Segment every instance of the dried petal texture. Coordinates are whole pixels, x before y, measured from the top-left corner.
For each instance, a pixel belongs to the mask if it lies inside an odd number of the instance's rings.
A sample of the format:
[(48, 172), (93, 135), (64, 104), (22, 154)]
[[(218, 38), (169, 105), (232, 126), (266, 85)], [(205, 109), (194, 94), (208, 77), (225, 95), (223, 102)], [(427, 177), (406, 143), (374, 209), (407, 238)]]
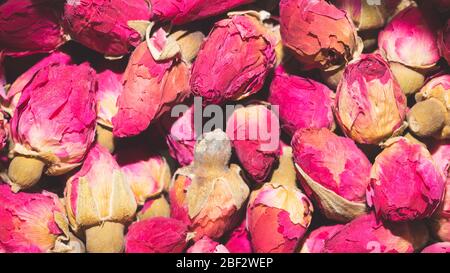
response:
[(163, 190), (166, 184), (169, 184), (171, 177), (170, 168), (164, 157), (150, 153), (141, 147), (136, 146), (134, 147), (129, 147), (121, 149), (116, 153), (116, 158), (126, 180), (130, 185), (136, 199), (137, 205), (143, 205), (147, 199), (159, 195)]
[(135, 0), (131, 1), (123, 0), (70, 0), (65, 3), (63, 20), (64, 26), (72, 38), (85, 46), (108, 56), (121, 56), (126, 54), (140, 43), (142, 38), (138, 32), (128, 25), (128, 21), (141, 20), (149, 20), (151, 13), (150, 3), (146, 0)]
[(38, 53), (43, 53), (52, 52), (66, 41), (63, 30), (60, 24), (60, 18), (62, 11), (61, 1), (53, 0), (9, 0), (0, 5), (0, 48), (4, 48), (7, 55), (14, 56), (23, 56)]
[(351, 0), (335, 0), (331, 1), (336, 5), (336, 7), (344, 11), (350, 16), (358, 30), (366, 30), (377, 29), (383, 27), (386, 22), (388, 18), (389, 14), (387, 7), (388, 6), (387, 1), (382, 1), (376, 4), (371, 4), (371, 1)]
[(194, 121), (194, 106), (191, 106), (188, 110), (183, 113), (179, 118), (170, 120), (164, 123), (163, 127), (166, 132), (166, 142), (168, 146), (171, 157), (177, 160), (178, 163), (182, 166), (186, 166), (192, 163), (194, 159), (194, 148), (197, 138), (195, 130)]
[(304, 242), (301, 248), (300, 253), (322, 253), (324, 250), (325, 242), (335, 235), (344, 225), (335, 225), (333, 226), (323, 226), (318, 228), (310, 233)]
[(249, 231), (253, 248), (256, 253), (293, 253), (298, 243), (304, 236), (311, 222), (312, 218), (313, 208), (311, 203), (307, 197), (295, 188), (278, 184), (267, 183), (260, 189), (251, 194), (247, 210), (247, 227)]
[(393, 135), (396, 131), (401, 129), (406, 116), (407, 106), (406, 98), (394, 77), (388, 65), (379, 54), (369, 54), (360, 56), (361, 58), (353, 61), (346, 67), (343, 78), (339, 84), (336, 95), (335, 106), (335, 112), (338, 123), (346, 135), (350, 137), (358, 143), (367, 144), (377, 144)]
[(247, 223), (245, 219), (242, 221), (241, 225), (235, 228), (231, 234), (225, 245), (225, 246), (229, 251), (231, 253), (252, 253), (253, 251), (251, 246), (250, 235), (246, 228)]
[(178, 25), (213, 16), (225, 13), (230, 10), (238, 6), (254, 2), (256, 0), (214, 0), (210, 1), (200, 0), (150, 0), (152, 8), (152, 20), (161, 21), (169, 21), (173, 24)]
[(102, 71), (98, 71), (97, 75), (98, 89), (96, 94), (97, 106), (97, 123), (101, 124), (107, 128), (112, 128), (112, 118), (117, 114), (118, 110), (117, 104), (117, 100), (119, 96), (123, 90), (122, 79), (123, 72), (121, 69), (111, 68), (103, 68)]
[(187, 226), (182, 222), (175, 219), (162, 217), (157, 217), (133, 223), (128, 229), (125, 240), (125, 253), (180, 253), (187, 247)]
[(264, 105), (254, 104), (256, 105), (250, 105), (244, 108), (237, 108), (227, 122), (227, 135), (232, 141), (233, 146), (239, 160), (243, 168), (255, 182), (261, 183), (266, 181), (276, 163), (278, 162), (280, 154), (280, 135), (279, 120), (275, 113)]
[(418, 7), (411, 6), (403, 10), (394, 17), (380, 33), (378, 39), (378, 44), (381, 51), (388, 61), (400, 63), (407, 66), (415, 68), (427, 68), (435, 65), (440, 57), (437, 41), (437, 37), (436, 30), (430, 16), (421, 11)]
[(6, 94), (7, 92), (5, 88), (6, 84), (7, 84), (5, 72), (4, 62), (5, 56), (4, 51), (0, 50), (0, 97), (2, 101), (6, 99), (7, 94)]
[(450, 19), (449, 19), (446, 24), (439, 33), (438, 43), (441, 55), (441, 56), (445, 58), (448, 64), (449, 63), (450, 65)]
[(236, 15), (229, 18), (217, 22), (203, 44), (193, 66), (192, 75), (190, 83), (192, 91), (194, 95), (203, 97), (204, 103), (213, 104), (220, 104), (227, 101), (232, 101), (242, 99), (251, 95), (259, 91), (263, 86), (266, 77), (275, 64), (275, 39), (272, 33), (255, 17), (248, 15)]
[(365, 203), (366, 188), (369, 183), (369, 177), (371, 164), (365, 155), (356, 145), (351, 139), (338, 136), (327, 129), (305, 129), (297, 131), (292, 140), (292, 145), (295, 163), (303, 170), (305, 177), (300, 180), (307, 194), (316, 200), (319, 206), (323, 206), (322, 201), (327, 201), (318, 199), (317, 193), (305, 180), (311, 179), (325, 188), (333, 192), (339, 197), (351, 202), (360, 203)]
[(86, 63), (78, 66), (72, 65), (58, 65), (44, 67), (36, 73), (29, 83), (25, 85), (14, 113), (11, 123), (11, 132), (14, 142), (13, 153), (40, 158), (47, 163), (47, 175), (57, 175), (65, 173), (79, 165), (84, 158), (95, 137), (95, 121), (96, 117), (95, 104), (95, 95), (96, 89), (95, 72)]
[(152, 56), (145, 42), (140, 44), (132, 54), (123, 79), (123, 90), (117, 101), (118, 111), (112, 120), (114, 129), (113, 132), (116, 137), (128, 137), (137, 135), (146, 129), (154, 119), (156, 119), (169, 110), (171, 106), (184, 100), (189, 94), (190, 89), (189, 85), (190, 69), (188, 65), (173, 59), (162, 60), (157, 62)]
[(16, 107), (21, 95), (24, 90), (33, 79), (37, 72), (41, 70), (46, 67), (54, 66), (67, 65), (72, 64), (72, 58), (68, 55), (64, 53), (60, 52), (54, 52), (41, 60), (34, 65), (24, 73), (19, 76), (12, 84), (9, 89), (5, 97), (5, 101), (2, 102), (2, 106), (6, 112), (7, 112), (12, 116), (14, 113)]
[(281, 66), (277, 68), (276, 74), (271, 84), (270, 91), (270, 95), (268, 101), (273, 105), (277, 105), (279, 110), (279, 117), (282, 125), (282, 129), (292, 136), (298, 129), (309, 128), (326, 128), (333, 130), (335, 126), (334, 118), (332, 110), (334, 103), (334, 93), (326, 86), (313, 80), (292, 75), (287, 74)]
[(8, 143), (9, 131), (9, 122), (7, 118), (7, 114), (4, 112), (0, 110), (0, 150), (1, 150), (6, 147)]
[(24, 253), (34, 253), (49, 252), (53, 250), (57, 241), (63, 238), (67, 239), (65, 232), (68, 232), (67, 220), (65, 214), (65, 209), (55, 194), (47, 192), (39, 193), (21, 193), (13, 194), (8, 185), (0, 185), (0, 249), (5, 252)]
[(362, 51), (362, 43), (350, 18), (341, 10), (324, 0), (280, 0), (280, 12), (281, 34), (283, 40), (283, 44), (293, 52), (299, 61), (303, 64), (305, 69), (319, 68), (323, 70), (333, 70), (345, 64)]
[(164, 196), (160, 196), (160, 197), (153, 199), (147, 200), (140, 211), (137, 214), (137, 218), (139, 221), (151, 218), (158, 217), (170, 217), (170, 206), (165, 197)]
[(223, 245), (216, 242), (207, 237), (204, 237), (193, 244), (188, 250), (187, 248), (187, 253), (230, 253), (227, 248)]
[(373, 213), (361, 216), (344, 226), (334, 235), (329, 239), (325, 241), (324, 250), (325, 253), (412, 253), (415, 249), (415, 242), (416, 238), (414, 236), (418, 237), (422, 235), (424, 231), (410, 226), (411, 224), (406, 223), (384, 224), (378, 221)]
[(77, 173), (70, 177), (67, 183), (65, 191), (65, 201), (70, 223), (73, 229), (77, 230), (81, 227), (86, 227), (100, 224), (105, 221), (124, 223), (132, 218), (136, 212), (137, 206), (132, 190), (121, 171), (120, 167), (111, 154), (104, 148), (96, 144), (89, 152), (81, 168)]
[(450, 141), (447, 140), (436, 143), (431, 149), (432, 156), (439, 169), (441, 170), (443, 174), (446, 179), (446, 191), (443, 199), (439, 207), (433, 217), (431, 221), (431, 226), (433, 235), (441, 240), (450, 242)]
[(371, 171), (370, 179), (371, 181), (367, 193), (367, 199), (369, 206), (374, 207), (376, 212), (377, 216), (387, 220), (396, 222), (417, 220), (426, 218), (432, 215), (437, 208), (443, 198), (445, 183), (441, 170), (437, 167), (428, 150), (419, 144), (414, 144), (405, 138), (395, 138), (386, 144), (387, 148), (377, 156)]
[(441, 243), (436, 243), (429, 246), (424, 249), (423, 249), (421, 253), (450, 253), (450, 242), (439, 242)]

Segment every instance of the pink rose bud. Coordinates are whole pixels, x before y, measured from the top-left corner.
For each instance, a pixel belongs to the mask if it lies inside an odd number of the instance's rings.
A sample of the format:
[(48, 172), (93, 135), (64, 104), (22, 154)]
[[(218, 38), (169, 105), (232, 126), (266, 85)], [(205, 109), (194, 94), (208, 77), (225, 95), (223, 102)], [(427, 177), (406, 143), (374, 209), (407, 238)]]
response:
[(415, 95), (417, 103), (412, 107), (407, 116), (410, 130), (419, 137), (433, 137), (437, 139), (450, 139), (450, 78), (450, 74), (435, 77), (421, 88), (420, 92)]
[(67, 209), (68, 216), (71, 227), (76, 231), (85, 230), (86, 236), (87, 252), (122, 252), (124, 244), (123, 240), (124, 224), (132, 219), (137, 209), (137, 205), (131, 188), (123, 174), (120, 167), (111, 154), (103, 147), (96, 145), (89, 152), (81, 168), (78, 172), (68, 179), (65, 191), (65, 202)]
[[(121, 137), (128, 137), (137, 135), (147, 129), (151, 122), (156, 119), (169, 110), (171, 106), (180, 102), (186, 98), (189, 94), (189, 84), (190, 70), (189, 65), (175, 58), (172, 58), (156, 61), (149, 50), (147, 43), (143, 42), (136, 49), (132, 54), (127, 68), (124, 75), (123, 81), (124, 85), (123, 90), (117, 101), (118, 109), (118, 113), (112, 118), (114, 136)], [(149, 43), (162, 44), (166, 42), (165, 32), (160, 28)]]
[(371, 213), (357, 218), (343, 227), (329, 239), (325, 241), (324, 250), (325, 253), (413, 253), (415, 249), (419, 249), (428, 242), (427, 228), (419, 223), (393, 223), (389, 224), (378, 221), (373, 213)]
[(360, 54), (362, 50), (362, 41), (357, 35), (355, 26), (345, 12), (324, 0), (281, 0), (280, 7), (281, 33), (284, 45), (295, 53), (298, 60), (303, 64), (305, 69), (319, 68), (323, 70), (334, 70), (344, 65), (353, 58)]
[(334, 105), (334, 93), (326, 86), (313, 80), (292, 75), (286, 73), (281, 65), (276, 71), (276, 74), (270, 86), (270, 95), (268, 101), (273, 105), (279, 106), (279, 115), (282, 127), (289, 135), (293, 135), (298, 129), (309, 128), (327, 128), (331, 130), (335, 129), (335, 124), (332, 109), (332, 105)]
[(301, 248), (300, 253), (322, 253), (324, 250), (325, 242), (334, 236), (344, 225), (335, 225), (333, 226), (323, 226), (318, 228), (310, 233), (304, 242)]
[(227, 122), (227, 135), (232, 141), (233, 146), (239, 160), (244, 170), (249, 174), (252, 179), (258, 183), (265, 182), (270, 174), (274, 166), (278, 161), (280, 153), (280, 134), (279, 121), (277, 115), (265, 105), (259, 104), (253, 104), (242, 108), (237, 108)]
[(2, 150), (6, 147), (8, 143), (9, 131), (9, 122), (7, 118), (7, 113), (1, 110), (0, 111), (0, 150)]
[(235, 228), (230, 235), (225, 245), (225, 246), (229, 251), (231, 253), (253, 253), (250, 240), (250, 235), (246, 228), (246, 221), (244, 218), (244, 221), (242, 221), (241, 225)]
[(173, 119), (175, 118), (164, 119), (162, 122), (163, 131), (165, 132), (166, 136), (166, 141), (171, 157), (175, 159), (182, 166), (186, 166), (192, 163), (194, 159), (194, 148), (197, 138), (195, 130), (194, 121), (194, 106), (191, 106), (188, 110), (181, 114), (179, 118)]
[(346, 135), (350, 137), (357, 142), (363, 144), (378, 144), (403, 129), (407, 109), (406, 98), (399, 86), (387, 64), (380, 55), (376, 54), (361, 55), (361, 58), (353, 61), (346, 67), (343, 78), (338, 87), (336, 95), (335, 106), (335, 112), (338, 123)]
[(137, 218), (139, 221), (156, 217), (170, 217), (170, 206), (165, 197), (164, 196), (160, 196), (160, 197), (154, 199), (150, 199), (146, 201), (142, 208), (137, 214)]
[(112, 118), (118, 113), (117, 100), (123, 89), (122, 81), (123, 69), (120, 65), (112, 62), (103, 62), (97, 70), (97, 74), (98, 90), (96, 94), (97, 106), (97, 142), (104, 147), (113, 152), (115, 147), (112, 131), (113, 125)]
[(347, 222), (366, 212), (366, 189), (369, 183), (369, 177), (371, 165), (365, 154), (361, 151), (351, 139), (338, 136), (327, 129), (323, 128), (321, 129), (305, 129), (297, 131), (292, 140), (292, 145), (295, 161), (301, 184), (307, 195), (314, 200), (328, 219), (335, 220), (341, 222)]
[(178, 25), (209, 17), (225, 13), (230, 10), (238, 6), (254, 2), (256, 0), (214, 0), (210, 1), (200, 0), (150, 0), (152, 11), (152, 20), (159, 21), (170, 21), (173, 25)]
[(139, 32), (132, 27), (132, 21), (145, 21), (150, 19), (151, 13), (151, 8), (150, 3), (146, 0), (132, 0), (134, 1), (120, 0), (98, 1), (96, 0), (68, 0), (64, 7), (64, 14), (63, 19), (65, 28), (73, 39), (79, 42), (85, 46), (108, 56), (115, 57), (124, 55), (139, 44), (143, 38)]
[(128, 147), (128, 146), (117, 151), (116, 158), (119, 165), (120, 166), (126, 180), (130, 185), (136, 199), (137, 205), (143, 205), (148, 198), (156, 197), (157, 195), (161, 194), (166, 185), (170, 184), (171, 176), (170, 168), (164, 157), (156, 154), (153, 154), (139, 146)]
[(449, 19), (446, 24), (443, 28), (439, 33), (438, 43), (440, 51), (442, 57), (444, 57), (446, 61), (450, 64), (450, 19)]
[(439, 242), (441, 243), (436, 243), (429, 246), (424, 249), (423, 249), (421, 253), (430, 253), (428, 254), (435, 253), (450, 253), (450, 242)]
[(216, 242), (207, 237), (204, 237), (193, 244), (187, 251), (187, 253), (230, 253), (227, 248), (223, 245)]
[(427, 14), (414, 6), (410, 6), (397, 14), (379, 34), (378, 41), (378, 45), (382, 54), (391, 63), (391, 68), (402, 89), (405, 94), (411, 94), (416, 92), (423, 84), (425, 79), (424, 70), (435, 66), (440, 57), (437, 41), (437, 36), (434, 22), (431, 19), (437, 15)]
[(62, 7), (59, 0), (9, 0), (0, 5), (0, 48), (4, 48), (6, 55), (15, 56), (22, 56), (39, 53), (46, 53), (51, 52), (67, 41), (67, 39), (60, 24), (60, 17), (62, 13)]
[(340, 9), (345, 11), (351, 18), (358, 29), (362, 31), (367, 30), (377, 29), (383, 27), (387, 20), (390, 13), (389, 6), (386, 0), (380, 1), (380, 3), (372, 4), (370, 0), (333, 0), (332, 2)]
[(10, 253), (30, 253), (53, 252), (70, 252), (69, 242), (69, 230), (64, 207), (55, 194), (45, 191), (42, 193), (21, 193), (13, 194), (8, 185), (0, 185), (0, 250)]
[(448, 141), (436, 143), (431, 149), (432, 156), (439, 169), (441, 170), (446, 180), (446, 192), (444, 198), (439, 207), (433, 216), (431, 220), (431, 226), (432, 234), (437, 238), (443, 241), (450, 241), (450, 141), (446, 140)]
[(275, 64), (275, 44), (273, 35), (268, 29), (264, 27), (260, 20), (252, 14), (234, 15), (229, 18), (217, 22), (203, 44), (193, 66), (190, 84), (194, 95), (203, 97), (205, 103), (219, 104), (228, 101), (240, 100), (249, 96), (259, 91), (263, 86), (266, 77)]
[(217, 128), (215, 131), (204, 134), (203, 138), (196, 144), (193, 163), (186, 167), (178, 169), (173, 178), (169, 193), (171, 208), (171, 217), (178, 219), (188, 224), (191, 231), (195, 233), (195, 239), (196, 241), (206, 236), (214, 240), (221, 238), (223, 234), (233, 228), (236, 223), (239, 211), (248, 197), (249, 189), (247, 185), (240, 174), (241, 170), (238, 165), (228, 165), (231, 155), (231, 145), (230, 141), (224, 132)]
[(153, 218), (133, 223), (128, 229), (125, 240), (125, 253), (181, 253), (186, 247), (189, 240), (187, 226), (182, 222), (175, 219), (162, 217)]
[(441, 201), (444, 193), (445, 183), (443, 176), (440, 169), (436, 165), (427, 149), (419, 144), (415, 144), (404, 138), (394, 138), (387, 142), (385, 150), (378, 155), (372, 168), (370, 177), (371, 181), (367, 193), (367, 199), (369, 206), (374, 207), (377, 215), (385, 220), (397, 222), (418, 220), (430, 217), (437, 208)]
[(95, 104), (95, 95), (96, 89), (95, 72), (86, 63), (81, 65), (55, 65), (45, 67), (38, 71), (23, 90), (11, 121), (11, 130), (14, 146), (11, 152), (15, 156), (9, 167), (8, 174), (15, 191), (30, 187), (39, 181), (42, 171), (49, 175), (61, 175), (80, 165), (93, 141), (95, 136), (95, 121), (96, 117)]

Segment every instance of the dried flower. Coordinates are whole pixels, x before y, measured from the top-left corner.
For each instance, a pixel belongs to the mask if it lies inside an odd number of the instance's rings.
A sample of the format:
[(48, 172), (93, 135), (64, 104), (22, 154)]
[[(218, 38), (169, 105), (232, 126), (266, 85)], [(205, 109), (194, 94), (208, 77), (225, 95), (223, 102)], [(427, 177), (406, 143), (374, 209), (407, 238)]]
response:
[(193, 163), (186, 167), (178, 169), (173, 178), (169, 193), (171, 208), (171, 217), (178, 219), (188, 224), (191, 231), (195, 232), (195, 240), (200, 240), (204, 235), (214, 240), (220, 238), (224, 233), (232, 228), (236, 221), (237, 213), (243, 205), (248, 196), (249, 192), (248, 187), (240, 175), (241, 169), (236, 165), (228, 165), (231, 155), (231, 145), (230, 141), (224, 132), (217, 128), (215, 131), (205, 134), (201, 140), (196, 144)]
[(160, 196), (160, 197), (154, 199), (150, 199), (146, 201), (142, 208), (137, 214), (137, 219), (140, 221), (156, 217), (170, 217), (170, 206), (165, 197), (164, 196)]
[(381, 142), (402, 130), (407, 109), (406, 98), (399, 86), (387, 64), (379, 54), (367, 54), (349, 64), (344, 72), (344, 76), (338, 87), (336, 96), (335, 107), (335, 113), (338, 122), (345, 134), (357, 142), (364, 144), (377, 144)]
[(119, 166), (111, 154), (103, 147), (96, 145), (89, 152), (80, 170), (68, 179), (65, 191), (65, 200), (69, 221), (72, 228), (77, 231), (84, 229), (86, 233), (86, 246), (88, 252), (122, 252), (124, 243), (123, 240), (124, 224), (132, 218), (136, 212), (137, 206), (134, 195)]
[(331, 238), (345, 226), (343, 225), (336, 225), (332, 226), (323, 226), (316, 229), (310, 233), (304, 242), (301, 248), (300, 253), (322, 253), (324, 250), (325, 242)]
[(327, 218), (343, 222), (347, 222), (366, 212), (366, 204), (365, 194), (369, 179), (371, 164), (365, 155), (355, 144), (351, 139), (337, 136), (327, 129), (323, 128), (321, 129), (305, 129), (297, 131), (292, 140), (292, 145), (296, 166), (301, 178), (300, 181), (307, 195), (315, 201)]
[(227, 19), (222, 20), (216, 23), (206, 40), (203, 44), (192, 68), (192, 75), (190, 83), (194, 95), (203, 97), (205, 103), (219, 104), (226, 101), (243, 99), (257, 92), (262, 88), (265, 78), (270, 70), (275, 64), (274, 38), (269, 30), (252, 14), (246, 14), (242, 15), (234, 15)]
[(8, 172), (14, 191), (30, 187), (38, 182), (43, 171), (50, 175), (61, 175), (80, 165), (86, 154), (88, 149), (94, 141), (96, 112), (95, 107), (95, 94), (96, 90), (95, 73), (86, 63), (78, 66), (72, 65), (57, 65), (45, 67), (38, 71), (29, 83), (24, 87), (11, 122), (11, 130), (14, 146), (11, 152), (15, 156), (10, 165)]
[(334, 0), (332, 1), (336, 6), (336, 7), (346, 12), (348, 16), (350, 16), (358, 30), (362, 31), (367, 30), (377, 29), (383, 27), (387, 20), (390, 13), (387, 1), (382, 1), (378, 4), (369, 4), (370, 1), (362, 0)]
[(374, 207), (377, 216), (389, 221), (399, 222), (406, 221), (418, 220), (430, 217), (437, 208), (443, 198), (445, 182), (441, 170), (438, 169), (427, 149), (419, 144), (415, 144), (404, 138), (394, 138), (385, 143), (386, 148), (378, 155), (372, 168), (370, 177), (371, 181), (367, 193), (367, 199), (369, 206)]
[(449, 19), (446, 24), (439, 33), (438, 42), (439, 47), (442, 58), (443, 57), (446, 59), (447, 63), (450, 63), (450, 19)]
[(225, 246), (228, 250), (231, 253), (252, 253), (251, 241), (250, 240), (250, 235), (246, 228), (246, 219), (244, 219), (241, 224), (232, 231), (225, 245)]
[(324, 0), (281, 0), (280, 7), (281, 33), (284, 45), (294, 52), (298, 60), (303, 64), (305, 69), (319, 68), (323, 70), (334, 70), (344, 65), (349, 61), (360, 54), (363, 46), (361, 39), (357, 36), (356, 29), (346, 13)]
[(322, 84), (313, 80), (292, 75), (287, 74), (282, 66), (277, 68), (275, 76), (270, 87), (270, 95), (268, 100), (271, 104), (279, 106), (279, 115), (282, 127), (288, 134), (293, 135), (298, 129), (309, 128), (327, 128), (331, 130), (335, 129), (335, 124), (332, 109), (332, 105), (334, 105), (334, 94), (329, 88)]
[(23, 56), (38, 53), (46, 53), (51, 52), (67, 41), (67, 39), (60, 24), (60, 18), (62, 11), (61, 1), (53, 0), (9, 0), (0, 5), (0, 48), (5, 48), (5, 55), (16, 56)]
[(133, 223), (128, 229), (128, 232), (125, 239), (126, 243), (125, 253), (181, 253), (186, 248), (188, 240), (188, 235), (187, 226), (182, 222), (172, 218), (157, 217)]
[(207, 237), (204, 237), (193, 244), (187, 251), (187, 253), (229, 253), (228, 249), (223, 245), (216, 242)]
[(421, 253), (450, 253), (450, 242), (439, 242), (441, 243), (436, 243), (429, 246), (424, 249), (423, 249)]

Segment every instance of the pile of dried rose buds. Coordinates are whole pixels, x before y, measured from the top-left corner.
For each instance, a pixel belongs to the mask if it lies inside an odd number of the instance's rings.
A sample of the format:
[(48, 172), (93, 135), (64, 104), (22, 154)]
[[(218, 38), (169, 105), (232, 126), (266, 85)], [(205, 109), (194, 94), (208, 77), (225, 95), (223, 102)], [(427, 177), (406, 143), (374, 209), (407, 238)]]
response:
[(186, 0), (7, 0), (0, 3), (0, 252), (215, 253), (450, 253), (450, 2), (446, 0)]

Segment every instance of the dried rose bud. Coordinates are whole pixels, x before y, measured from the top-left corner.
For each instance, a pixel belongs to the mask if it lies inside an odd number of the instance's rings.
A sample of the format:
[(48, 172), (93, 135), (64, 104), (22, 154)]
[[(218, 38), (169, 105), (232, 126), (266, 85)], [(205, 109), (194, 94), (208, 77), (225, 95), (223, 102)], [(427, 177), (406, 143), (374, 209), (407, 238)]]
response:
[(334, 236), (344, 225), (335, 225), (333, 226), (323, 226), (318, 228), (310, 233), (304, 242), (301, 248), (300, 253), (322, 253), (324, 250), (325, 242)]
[(189, 240), (187, 226), (182, 222), (175, 219), (162, 217), (157, 217), (133, 223), (128, 229), (125, 240), (126, 242), (125, 253), (181, 253), (186, 247)]
[(405, 94), (410, 94), (414, 93), (423, 85), (425, 78), (421, 70), (425, 70), (435, 66), (440, 57), (437, 41), (437, 37), (435, 28), (430, 16), (421, 11), (418, 7), (410, 6), (397, 14), (379, 34), (378, 44), (381, 52), (390, 63), (392, 70), (402, 89)]
[(324, 250), (325, 253), (413, 253), (415, 249), (419, 249), (428, 242), (427, 228), (419, 223), (393, 223), (389, 224), (378, 221), (373, 213), (365, 215), (361, 216), (344, 226), (335, 234), (332, 237), (325, 241)]
[(327, 129), (323, 128), (321, 129), (305, 129), (297, 131), (292, 140), (292, 145), (296, 166), (300, 176), (300, 181), (307, 195), (315, 201), (327, 218), (341, 222), (347, 222), (366, 212), (366, 189), (369, 182), (369, 177), (371, 164), (365, 155), (350, 138), (339, 137)]
[(383, 27), (387, 20), (390, 13), (388, 9), (388, 5), (386, 1), (382, 1), (378, 4), (371, 4), (370, 1), (364, 0), (333, 0), (332, 2), (340, 9), (345, 11), (351, 18), (358, 29), (362, 31), (367, 30), (377, 29)]
[(33, 253), (50, 252), (71, 252), (69, 229), (64, 207), (55, 194), (45, 191), (42, 193), (20, 193), (14, 194), (7, 185), (0, 185), (0, 249), (6, 252)]
[(42, 171), (49, 175), (61, 175), (80, 165), (93, 141), (95, 136), (95, 121), (96, 117), (95, 104), (95, 95), (96, 89), (95, 72), (86, 63), (78, 66), (72, 65), (58, 65), (45, 67), (37, 72), (29, 83), (24, 87), (11, 122), (11, 132), (14, 143), (11, 153), (15, 156), (9, 167), (8, 174), (15, 191), (30, 187), (39, 181)]
[(357, 36), (356, 29), (346, 13), (324, 0), (281, 0), (280, 5), (281, 35), (283, 39), (284, 45), (294, 52), (298, 60), (303, 64), (305, 69), (319, 68), (323, 70), (334, 70), (344, 65), (349, 61), (360, 54), (363, 46), (361, 39)]
[(136, 201), (130, 186), (127, 182), (119, 166), (111, 154), (103, 147), (96, 145), (89, 152), (80, 170), (68, 179), (64, 195), (69, 221), (72, 228), (76, 231), (84, 230), (86, 237), (86, 246), (88, 252), (122, 252), (124, 244), (123, 239), (124, 223), (132, 219), (136, 211), (137, 207)]
[(233, 230), (228, 239), (225, 245), (225, 246), (228, 250), (231, 253), (252, 253), (251, 241), (250, 240), (250, 235), (246, 228), (246, 220), (244, 219), (241, 224)]
[(128, 147), (128, 146), (117, 151), (116, 158), (126, 180), (130, 185), (136, 199), (137, 205), (143, 205), (148, 198), (156, 197), (157, 195), (161, 194), (166, 185), (170, 184), (171, 176), (170, 168), (164, 157), (159, 155), (150, 153), (141, 147), (140, 146)]
[(249, 174), (252, 179), (258, 183), (265, 182), (278, 160), (280, 152), (280, 146), (279, 142), (280, 136), (279, 120), (275, 113), (265, 105), (259, 104), (254, 104), (241, 108), (236, 109), (228, 120), (226, 129), (228, 137), (232, 140), (232, 144), (239, 160), (244, 170)]
[(0, 5), (0, 48), (5, 48), (5, 55), (18, 56), (23, 56), (38, 53), (44, 53), (51, 52), (67, 41), (67, 39), (60, 24), (60, 18), (62, 11), (61, 1), (53, 0), (9, 0)]
[(6, 147), (8, 143), (9, 131), (9, 122), (7, 118), (6, 119), (7, 113), (5, 112), (0, 110), (0, 150), (1, 150)]
[[(251, 193), (247, 211), (247, 227), (249, 231), (253, 248), (256, 253), (293, 253), (297, 245), (305, 234), (312, 220), (313, 207), (308, 198), (299, 190), (295, 187), (295, 168), (292, 159), (292, 149), (289, 147), (285, 147), (279, 169), (282, 172), (276, 172), (272, 178), (271, 182), (265, 184), (259, 189)], [(292, 175), (285, 176), (290, 172)]]
[(238, 6), (254, 2), (256, 0), (214, 0), (210, 1), (200, 0), (149, 0), (152, 8), (152, 20), (161, 21), (170, 21), (173, 25), (178, 25), (217, 15), (222, 14)]
[(222, 20), (216, 23), (206, 40), (203, 44), (192, 69), (192, 75), (190, 83), (194, 95), (203, 97), (205, 103), (219, 104), (226, 101), (243, 99), (257, 92), (262, 88), (264, 81), (270, 70), (275, 64), (274, 38), (269, 30), (263, 26), (259, 19), (249, 14), (242, 15), (234, 15), (227, 19)]
[(385, 143), (386, 147), (377, 157), (372, 168), (370, 178), (371, 181), (367, 193), (367, 201), (370, 206), (375, 208), (376, 214), (386, 220), (396, 222), (418, 220), (426, 218), (432, 215), (440, 203), (444, 193), (445, 182), (442, 174), (434, 162), (428, 150), (420, 144), (415, 144), (404, 138), (394, 138)]
[(436, 243), (429, 246), (424, 249), (423, 249), (421, 253), (450, 253), (450, 242), (439, 242), (441, 243)]
[(417, 102), (411, 109), (408, 114), (408, 119), (409, 127), (413, 133), (420, 137), (428, 137), (432, 136), (438, 139), (450, 139), (450, 75), (443, 75), (433, 79), (426, 84), (415, 97)]
[(188, 249), (187, 248), (187, 253), (230, 253), (228, 249), (223, 245), (216, 242), (205, 236), (201, 239), (196, 242)]
[[(127, 137), (137, 135), (146, 129), (153, 120), (159, 118), (161, 115), (169, 110), (171, 106), (184, 100), (189, 94), (189, 84), (190, 70), (189, 65), (175, 58), (172, 58), (156, 61), (149, 50), (147, 43), (143, 42), (136, 49), (132, 54), (123, 79), (124, 86), (123, 91), (119, 97), (117, 103), (119, 109), (117, 113), (112, 119), (114, 136), (121, 137)], [(149, 43), (158, 45), (159, 43), (164, 44), (167, 40), (164, 31), (160, 28)]]
[(445, 58), (448, 64), (449, 63), (450, 65), (450, 19), (449, 19), (446, 24), (443, 28), (439, 33), (438, 43), (441, 55), (441, 56)]
[(117, 100), (123, 89), (122, 81), (123, 69), (113, 63), (104, 63), (97, 71), (98, 90), (96, 94), (97, 106), (97, 142), (111, 152), (113, 152), (115, 147), (112, 131), (113, 125), (112, 118), (118, 113)]
[(164, 196), (160, 196), (159, 198), (147, 200), (140, 211), (137, 214), (137, 219), (140, 221), (156, 217), (170, 217), (170, 206), (165, 197)]
[(178, 169), (173, 178), (169, 193), (171, 208), (171, 217), (181, 220), (189, 225), (191, 231), (195, 232), (195, 240), (200, 240), (203, 236), (207, 236), (214, 240), (219, 238), (226, 232), (232, 228), (237, 220), (238, 212), (244, 204), (249, 194), (249, 189), (240, 174), (241, 170), (237, 165), (232, 164), (228, 165), (231, 155), (231, 145), (230, 141), (224, 132), (217, 128), (215, 131), (205, 134), (201, 140), (196, 144), (193, 163), (186, 167)]
[(182, 166), (186, 166), (192, 163), (194, 159), (194, 148), (197, 138), (194, 125), (194, 106), (191, 106), (188, 110), (184, 112), (181, 116), (175, 119), (171, 118), (168, 120), (163, 120), (163, 129), (166, 134), (166, 141), (171, 157), (175, 159)]
[(335, 124), (332, 109), (334, 102), (334, 94), (329, 88), (322, 84), (313, 80), (292, 75), (286, 73), (281, 65), (276, 71), (276, 74), (270, 86), (270, 95), (268, 101), (273, 105), (279, 105), (279, 115), (282, 127), (288, 134), (293, 135), (298, 129), (309, 128), (327, 128), (331, 130), (335, 129)]
[(91, 0), (72, 0), (65, 3), (64, 10), (64, 14), (63, 19), (65, 28), (73, 39), (79, 42), (85, 46), (108, 56), (116, 57), (127, 54), (131, 49), (139, 44), (143, 38), (139, 32), (133, 28), (131, 22), (140, 20), (144, 21), (150, 19), (151, 13), (151, 8), (150, 3), (146, 0), (136, 0), (132, 1), (120, 0), (99, 1)]
[(344, 71), (344, 76), (337, 89), (335, 104), (335, 112), (338, 123), (346, 135), (350, 137), (358, 143), (367, 144), (378, 144), (403, 129), (404, 121), (407, 109), (406, 98), (399, 86), (387, 64), (379, 54), (367, 54), (358, 59), (351, 62)]
[(446, 180), (446, 192), (440, 206), (435, 213), (432, 218), (430, 223), (433, 236), (443, 241), (450, 241), (450, 141), (448, 140), (444, 142), (439, 142), (435, 144), (431, 149), (432, 156), (439, 169), (441, 170)]

